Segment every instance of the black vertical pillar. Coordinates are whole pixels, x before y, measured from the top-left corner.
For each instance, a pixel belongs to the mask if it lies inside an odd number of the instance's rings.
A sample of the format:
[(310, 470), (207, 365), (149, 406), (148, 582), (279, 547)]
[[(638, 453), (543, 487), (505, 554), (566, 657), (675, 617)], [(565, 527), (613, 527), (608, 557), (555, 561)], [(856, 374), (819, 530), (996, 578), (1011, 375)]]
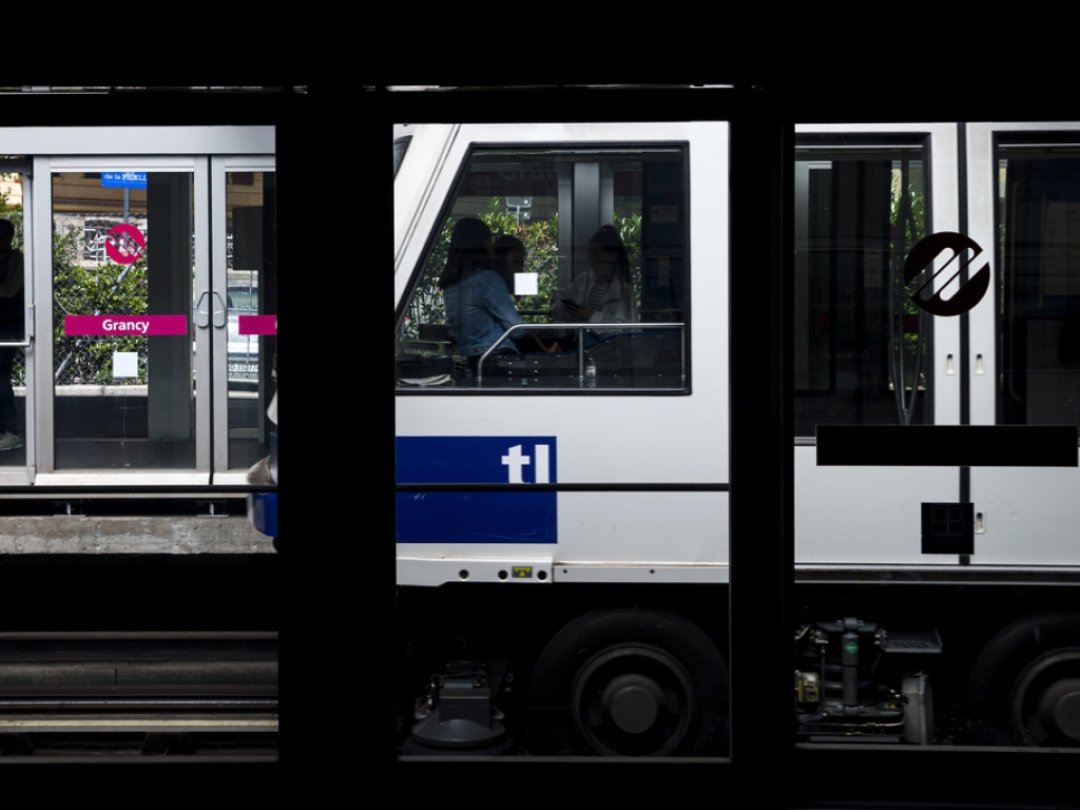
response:
[(787, 615), (793, 575), (793, 441), (790, 336), (793, 259), (793, 125), (778, 111), (766, 88), (741, 88), (741, 98), (731, 131), (731, 275), (730, 280), (731, 500), (730, 504), (732, 751), (735, 779), (751, 792), (763, 773), (785, 773), (793, 750), (790, 622)]

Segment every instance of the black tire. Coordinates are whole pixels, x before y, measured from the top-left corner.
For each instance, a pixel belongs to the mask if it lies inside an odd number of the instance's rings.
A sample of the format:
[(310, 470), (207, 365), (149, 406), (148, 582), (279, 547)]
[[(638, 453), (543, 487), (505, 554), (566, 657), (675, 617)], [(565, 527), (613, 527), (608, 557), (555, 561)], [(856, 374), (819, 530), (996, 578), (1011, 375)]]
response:
[(541, 724), (549, 731), (559, 752), (627, 756), (685, 754), (718, 755), (727, 747), (728, 679), (724, 659), (714, 642), (698, 626), (670, 612), (630, 609), (591, 611), (571, 621), (550, 640), (537, 660), (532, 679), (533, 697), (542, 714)]
[[(991, 638), (975, 660), (969, 679), (969, 699), (976, 716), (997, 726), (1009, 729), (1018, 743), (1025, 745), (1080, 745), (1075, 717), (1077, 703), (1080, 699), (1080, 614), (1043, 614), (1020, 619), (1008, 625)], [(1057, 713), (1048, 708), (1048, 700), (1061, 707)]]

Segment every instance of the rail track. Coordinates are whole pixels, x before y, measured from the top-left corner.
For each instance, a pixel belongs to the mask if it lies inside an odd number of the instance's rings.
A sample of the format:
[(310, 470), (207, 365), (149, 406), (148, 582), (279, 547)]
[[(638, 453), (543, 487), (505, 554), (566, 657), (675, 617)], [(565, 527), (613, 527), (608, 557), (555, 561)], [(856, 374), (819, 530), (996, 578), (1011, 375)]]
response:
[(0, 632), (0, 757), (77, 755), (110, 756), (182, 754), (194, 757), (271, 759), (276, 757), (278, 724), (276, 632), (95, 632)]

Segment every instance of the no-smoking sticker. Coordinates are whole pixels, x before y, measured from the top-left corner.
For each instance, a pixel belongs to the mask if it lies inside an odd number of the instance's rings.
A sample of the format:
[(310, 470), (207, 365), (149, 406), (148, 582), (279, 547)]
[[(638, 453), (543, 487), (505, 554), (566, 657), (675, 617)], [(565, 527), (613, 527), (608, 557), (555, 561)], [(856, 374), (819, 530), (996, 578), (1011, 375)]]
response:
[(137, 261), (145, 253), (146, 241), (145, 236), (134, 226), (122, 223), (115, 226), (108, 231), (104, 241), (106, 254), (113, 261), (119, 264), (131, 264)]

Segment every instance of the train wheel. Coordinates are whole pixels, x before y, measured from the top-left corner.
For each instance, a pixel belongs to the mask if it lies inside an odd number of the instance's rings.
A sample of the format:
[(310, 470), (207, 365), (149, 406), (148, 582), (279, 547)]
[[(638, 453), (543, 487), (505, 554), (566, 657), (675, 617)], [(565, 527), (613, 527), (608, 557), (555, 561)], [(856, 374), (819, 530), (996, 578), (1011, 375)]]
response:
[(598, 611), (578, 617), (557, 633), (541, 653), (533, 674), (534, 698), (544, 709), (546, 724), (563, 752), (629, 756), (662, 755), (681, 753), (717, 754), (725, 743), (727, 724), (727, 670), (722, 656), (713, 641), (697, 626), (672, 613), (627, 609)]
[(980, 715), (994, 722), (1006, 723), (1021, 744), (1036, 746), (1080, 746), (1080, 614), (1055, 614), (1030, 617), (1011, 623), (991, 639), (976, 660), (968, 686), (973, 706)]

